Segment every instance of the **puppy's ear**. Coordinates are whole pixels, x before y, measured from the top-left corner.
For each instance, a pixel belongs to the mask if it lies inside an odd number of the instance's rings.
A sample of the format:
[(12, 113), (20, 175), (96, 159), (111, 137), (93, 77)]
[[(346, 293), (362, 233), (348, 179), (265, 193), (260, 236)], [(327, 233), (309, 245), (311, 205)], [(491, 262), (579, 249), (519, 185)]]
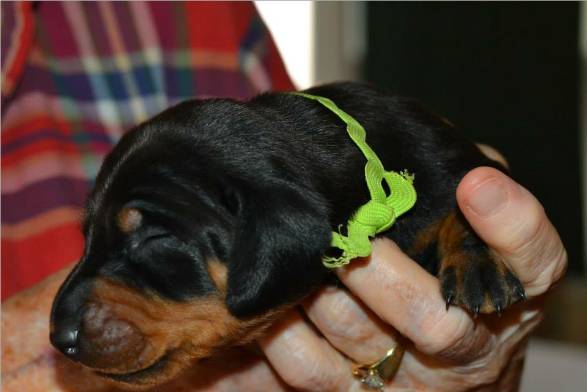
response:
[(322, 255), (330, 246), (331, 234), (325, 203), (318, 198), (296, 190), (280, 188), (251, 193), (245, 197), (238, 227), (229, 262), (226, 303), (229, 309), (235, 316), (242, 318), (260, 314), (275, 307), (301, 298), (320, 283), (327, 272), (321, 261)]

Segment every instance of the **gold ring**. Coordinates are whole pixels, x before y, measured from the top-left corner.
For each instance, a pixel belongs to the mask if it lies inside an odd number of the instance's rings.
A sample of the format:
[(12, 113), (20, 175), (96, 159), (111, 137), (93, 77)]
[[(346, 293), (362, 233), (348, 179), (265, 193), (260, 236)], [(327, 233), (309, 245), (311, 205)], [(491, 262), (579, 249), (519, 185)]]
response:
[(359, 365), (353, 369), (353, 373), (354, 377), (360, 380), (362, 384), (373, 390), (382, 391), (386, 382), (390, 381), (396, 374), (404, 354), (404, 348), (398, 343), (386, 353), (384, 357), (378, 361), (372, 364)]

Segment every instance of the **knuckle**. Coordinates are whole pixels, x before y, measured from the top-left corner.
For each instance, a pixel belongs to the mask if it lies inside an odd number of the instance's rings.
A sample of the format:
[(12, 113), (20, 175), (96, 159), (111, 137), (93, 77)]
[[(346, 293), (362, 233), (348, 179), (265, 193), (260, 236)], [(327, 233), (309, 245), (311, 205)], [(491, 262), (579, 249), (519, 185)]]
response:
[(533, 203), (530, 208), (515, 219), (515, 223), (509, 235), (509, 243), (505, 250), (516, 255), (525, 256), (531, 255), (537, 252), (536, 246), (542, 244), (542, 238), (545, 234), (548, 221), (545, 214), (544, 209), (539, 203)]
[[(376, 331), (370, 318), (367, 312), (355, 299), (351, 294), (339, 290), (334, 293), (330, 293), (325, 297), (319, 300), (320, 302), (315, 306), (309, 308), (308, 314), (310, 318), (324, 335), (330, 339), (351, 341), (356, 342), (362, 342), (373, 337)], [(336, 323), (331, 321), (336, 319)]]
[(336, 390), (336, 377), (333, 377), (329, 372), (325, 372), (323, 367), (316, 364), (310, 369), (304, 369), (307, 371), (301, 372), (289, 373), (286, 375), (282, 375), (286, 383), (297, 390), (312, 391), (332, 391)]
[(494, 363), (484, 365), (481, 371), (480, 377), (478, 379), (478, 384), (493, 384), (498, 381), (502, 371), (502, 368), (498, 364)]
[(354, 340), (368, 338), (370, 334), (369, 333), (368, 328), (365, 328), (365, 315), (360, 313), (363, 311), (356, 305), (348, 295), (340, 295), (332, 299), (330, 310), (331, 313), (336, 315), (336, 323), (325, 323), (323, 332), (330, 336)]
[(558, 282), (565, 274), (567, 269), (568, 263), (568, 255), (566, 250), (564, 246), (560, 246), (559, 249), (558, 256), (555, 257), (554, 262), (555, 267), (551, 276), (551, 283)]
[(298, 366), (288, 366), (281, 369), (280, 374), (283, 380), (290, 386), (297, 390), (312, 391), (334, 391), (338, 389), (339, 381), (342, 376), (338, 374), (342, 367), (336, 357), (327, 354), (320, 350), (309, 352), (300, 347), (301, 352), (297, 353), (293, 353), (292, 357), (295, 358)]
[(470, 349), (464, 345), (469, 345), (469, 336), (471, 332), (471, 325), (465, 313), (461, 311), (457, 317), (450, 311), (439, 317), (430, 317), (421, 325), (423, 339), (418, 346), (420, 350), (426, 353), (443, 357), (453, 358), (458, 356), (462, 352)]
[(532, 295), (539, 295), (547, 291), (550, 287), (561, 279), (564, 275), (566, 271), (568, 263), (567, 260), (567, 253), (565, 247), (559, 246), (554, 257), (546, 259), (547, 265), (542, 265), (545, 263), (540, 263), (542, 268), (537, 272), (537, 276), (531, 283)]
[(567, 253), (556, 231), (546, 216), (543, 208), (540, 204), (536, 203), (534, 211), (526, 214), (527, 219), (520, 219), (520, 230), (512, 236), (511, 246), (502, 254), (518, 266), (518, 270), (522, 271), (521, 277), (522, 282), (536, 295), (543, 293), (554, 283), (562, 278), (567, 268)]
[(548, 219), (542, 206), (535, 202), (533, 208), (517, 218), (518, 222), (509, 234), (509, 244), (501, 248), (501, 254), (513, 263), (518, 265), (518, 270), (523, 271), (522, 280), (524, 284), (533, 287), (548, 287), (563, 276), (567, 265), (567, 256), (566, 251), (556, 231)]
[[(467, 381), (467, 390), (474, 389), (484, 386), (491, 386), (495, 389), (495, 383), (499, 380), (502, 370), (502, 366), (494, 361), (484, 357), (483, 359), (475, 362), (468, 365), (467, 369), (467, 373), (471, 374), (471, 373), (475, 374), (475, 377), (469, 377)], [(485, 390), (495, 390), (493, 389), (482, 389)]]

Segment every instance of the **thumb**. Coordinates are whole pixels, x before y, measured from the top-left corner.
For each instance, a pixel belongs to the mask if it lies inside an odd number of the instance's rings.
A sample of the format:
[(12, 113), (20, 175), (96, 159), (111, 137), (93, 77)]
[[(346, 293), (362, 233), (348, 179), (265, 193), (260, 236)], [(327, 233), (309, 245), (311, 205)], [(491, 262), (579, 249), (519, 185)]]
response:
[(567, 265), (567, 257), (565, 249), (556, 230), (548, 219), (542, 206), (530, 192), (498, 170), (487, 167), (480, 167), (469, 172), (463, 179), (457, 189), (457, 201), (465, 217), (480, 237), (497, 253), (503, 257), (506, 262), (524, 285), (528, 296), (539, 295), (546, 291), (551, 285), (562, 277)]

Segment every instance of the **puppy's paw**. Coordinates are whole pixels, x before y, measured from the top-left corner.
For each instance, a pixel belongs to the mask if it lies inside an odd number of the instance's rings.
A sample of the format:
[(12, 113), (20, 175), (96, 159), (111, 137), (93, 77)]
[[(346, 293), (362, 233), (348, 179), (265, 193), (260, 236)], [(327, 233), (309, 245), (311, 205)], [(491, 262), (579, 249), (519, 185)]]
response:
[(496, 312), (500, 314), (507, 307), (516, 302), (525, 298), (524, 288), (520, 282), (497, 257), (493, 256), (482, 244), (480, 249), (466, 249), (447, 254), (441, 259), (441, 266), (438, 276), (440, 280), (442, 293), (448, 307), (454, 305), (460, 306), (468, 310), (475, 316), (479, 313), (491, 313)]
[(490, 251), (486, 245), (476, 234), (459, 211), (447, 215), (440, 223), (437, 238), (438, 271), (437, 275), (440, 280), (442, 293), (447, 304), (447, 310), (449, 305), (458, 305), (470, 311), (474, 314), (495, 312), (499, 313), (507, 307), (525, 297), (523, 286), (498, 256)]

